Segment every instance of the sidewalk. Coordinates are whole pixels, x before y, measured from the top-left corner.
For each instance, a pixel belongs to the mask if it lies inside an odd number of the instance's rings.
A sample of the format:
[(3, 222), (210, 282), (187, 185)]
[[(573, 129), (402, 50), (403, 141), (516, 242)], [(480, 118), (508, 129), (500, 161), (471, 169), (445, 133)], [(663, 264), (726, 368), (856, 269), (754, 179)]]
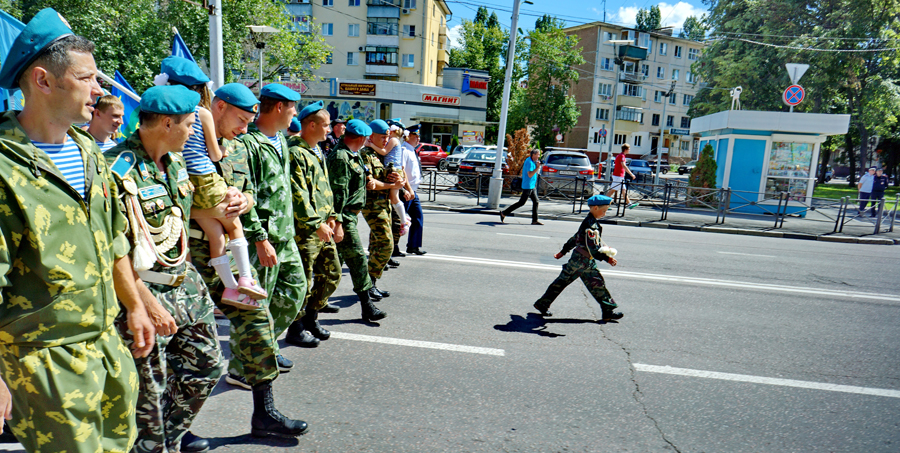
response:
[[(890, 245), (900, 244), (900, 217), (895, 225), (894, 232), (885, 233), (891, 223), (889, 218), (882, 219), (881, 234), (873, 234), (875, 229), (874, 219), (859, 217), (851, 219), (849, 215), (841, 233), (833, 233), (836, 221), (818, 212), (809, 212), (805, 218), (790, 216), (785, 217), (781, 228), (775, 228), (775, 216), (728, 213), (724, 223), (716, 224), (716, 211), (670, 209), (665, 220), (661, 220), (662, 210), (649, 203), (643, 203), (636, 208), (620, 210), (621, 217), (616, 216), (617, 206), (613, 204), (602, 222), (608, 224), (651, 228), (674, 229), (725, 234), (736, 234), (771, 237), (852, 243)], [(479, 205), (475, 196), (447, 191), (438, 193), (435, 201), (428, 201), (428, 194), (421, 190), (419, 196), (424, 209), (492, 215), (499, 222), (498, 210), (486, 209), (487, 197), (482, 195)], [(580, 221), (588, 214), (588, 206), (584, 203), (579, 214), (577, 203), (574, 214), (572, 201), (540, 199), (539, 214), (540, 219)], [(507, 223), (530, 222), (531, 206), (530, 201), (506, 219)], [(500, 200), (500, 209), (515, 203), (519, 198), (505, 195)]]

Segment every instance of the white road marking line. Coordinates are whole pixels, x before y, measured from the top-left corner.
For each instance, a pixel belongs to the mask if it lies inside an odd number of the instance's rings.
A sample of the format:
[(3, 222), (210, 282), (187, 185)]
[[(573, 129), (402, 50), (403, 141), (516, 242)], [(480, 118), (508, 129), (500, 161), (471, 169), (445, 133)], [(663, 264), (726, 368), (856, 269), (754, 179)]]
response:
[(716, 253), (730, 255), (748, 256), (759, 257), (776, 258), (776, 256), (769, 255), (753, 254), (742, 253), (732, 252), (727, 252), (719, 251)]
[[(769, 291), (805, 294), (837, 298), (878, 300), (894, 302), (900, 302), (900, 296), (894, 295), (826, 289), (755, 283), (703, 278), (609, 270), (602, 270), (604, 276), (668, 282), (672, 283), (702, 285)], [(521, 262), (432, 254), (413, 257), (417, 259), (428, 259), (497, 266), (544, 270), (560, 271), (563, 259), (559, 265), (551, 265)]]
[(634, 363), (635, 370), (647, 372), (723, 380), (800, 388), (867, 395), (900, 398), (900, 391), (896, 390), (863, 387), (784, 379), (738, 374), (724, 373), (700, 370), (642, 364)]
[(523, 235), (518, 234), (502, 233), (496, 233), (497, 235), (512, 236), (519, 237), (532, 238), (545, 239), (549, 239), (550, 237), (541, 236)]
[(406, 346), (469, 353), (499, 356), (504, 356), (506, 352), (502, 349), (498, 349), (477, 347), (442, 343), (375, 336), (339, 332), (331, 331), (332, 338), (346, 339), (347, 340), (368, 342), (393, 345)]

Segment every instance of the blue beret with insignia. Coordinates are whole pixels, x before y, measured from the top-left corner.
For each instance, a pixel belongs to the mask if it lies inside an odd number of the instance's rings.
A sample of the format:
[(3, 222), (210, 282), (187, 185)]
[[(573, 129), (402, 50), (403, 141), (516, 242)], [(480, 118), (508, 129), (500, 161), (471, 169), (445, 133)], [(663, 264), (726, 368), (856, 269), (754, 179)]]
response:
[(599, 195), (594, 195), (590, 197), (587, 201), (588, 206), (603, 206), (610, 205), (612, 199), (606, 195), (598, 194)]
[(36, 14), (19, 34), (13, 42), (9, 52), (0, 70), (0, 87), (7, 89), (14, 89), (19, 87), (18, 79), (27, 67), (37, 59), (43, 51), (52, 44), (64, 38), (74, 35), (68, 24), (58, 12), (51, 8), (45, 8)]
[(215, 96), (220, 99), (243, 110), (253, 113), (257, 113), (259, 101), (254, 95), (252, 91), (241, 83), (228, 83), (214, 92)]
[(297, 119), (301, 121), (308, 116), (317, 112), (324, 109), (324, 103), (321, 99), (320, 101), (315, 102), (308, 105), (301, 110), (297, 117)]
[(161, 64), (161, 72), (169, 76), (169, 80), (181, 84), (190, 86), (204, 84), (210, 81), (209, 77), (205, 75), (196, 63), (186, 58), (172, 55), (164, 59)]
[(391, 119), (386, 122), (390, 126), (396, 126), (400, 128), (401, 129), (406, 129), (405, 125), (401, 122), (399, 118), (394, 118), (396, 119)]
[(289, 131), (296, 133), (301, 131), (302, 130), (302, 126), (300, 122), (297, 118), (292, 118), (290, 126), (288, 128)]
[(282, 101), (298, 101), (301, 99), (301, 95), (295, 91), (283, 85), (275, 83), (271, 83), (264, 86), (260, 91), (260, 97), (265, 97)]
[(353, 119), (346, 123), (346, 133), (358, 136), (370, 136), (373, 131), (369, 125), (362, 121), (357, 119)]
[(159, 86), (150, 88), (141, 96), (140, 111), (169, 115), (180, 115), (193, 112), (199, 103), (201, 96), (197, 93), (182, 85), (171, 85), (167, 86)]
[(388, 124), (384, 121), (380, 119), (377, 119), (368, 124), (372, 130), (372, 133), (385, 135), (389, 133), (389, 128)]

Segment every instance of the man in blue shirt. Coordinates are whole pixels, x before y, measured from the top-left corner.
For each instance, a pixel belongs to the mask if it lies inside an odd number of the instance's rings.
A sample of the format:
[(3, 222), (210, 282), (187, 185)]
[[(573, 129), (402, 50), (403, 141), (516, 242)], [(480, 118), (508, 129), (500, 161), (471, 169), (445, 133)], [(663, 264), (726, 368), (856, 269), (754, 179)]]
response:
[[(861, 215), (866, 209), (872, 194), (873, 184), (876, 171), (875, 167), (869, 168), (867, 173), (861, 176), (857, 185), (858, 187), (860, 204), (859, 211)], [(876, 202), (871, 202), (874, 207)]]
[(530, 196), (532, 203), (532, 225), (543, 225), (538, 220), (538, 200), (535, 188), (536, 188), (537, 176), (541, 165), (539, 149), (533, 149), (530, 154), (530, 158), (524, 161), (521, 177), (521, 187), (522, 191), (520, 199), (514, 204), (508, 207), (504, 211), (500, 211), (501, 223), (503, 223), (506, 217), (523, 205)]

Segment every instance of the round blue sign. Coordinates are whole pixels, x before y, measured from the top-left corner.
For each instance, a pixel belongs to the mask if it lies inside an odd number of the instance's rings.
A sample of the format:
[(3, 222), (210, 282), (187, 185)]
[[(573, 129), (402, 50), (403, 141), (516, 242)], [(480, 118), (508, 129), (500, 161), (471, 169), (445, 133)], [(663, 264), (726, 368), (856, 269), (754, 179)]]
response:
[(799, 85), (791, 85), (784, 91), (783, 96), (783, 102), (790, 106), (795, 106), (802, 102), (805, 97), (805, 91), (803, 87)]

